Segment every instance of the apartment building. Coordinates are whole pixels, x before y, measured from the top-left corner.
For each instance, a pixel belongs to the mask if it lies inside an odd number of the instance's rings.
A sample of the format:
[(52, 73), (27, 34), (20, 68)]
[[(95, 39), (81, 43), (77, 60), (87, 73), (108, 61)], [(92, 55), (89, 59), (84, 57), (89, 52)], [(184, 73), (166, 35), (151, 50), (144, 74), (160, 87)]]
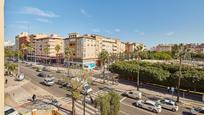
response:
[[(191, 52), (200, 53), (204, 53), (204, 44), (203, 43), (201, 44), (192, 43), (188, 44), (184, 44), (185, 47), (191, 50)], [(173, 44), (160, 44), (153, 48), (153, 51), (161, 51), (159, 52), (164, 51), (171, 51), (173, 46), (175, 45)]]
[(81, 35), (77, 33), (70, 33), (68, 39), (67, 37), (64, 41), (64, 45), (65, 49), (67, 47), (72, 48), (73, 52), (73, 55), (72, 60), (66, 62), (64, 63), (71, 64), (79, 64), (80, 66), (84, 65), (88, 68), (93, 68), (97, 65), (100, 65), (100, 61), (98, 59), (98, 55), (99, 55), (101, 51), (105, 50), (110, 53), (117, 53), (124, 52), (125, 50), (125, 43), (124, 43), (117, 39), (114, 39), (106, 37), (99, 35), (91, 34), (90, 36), (89, 34)]
[[(16, 50), (22, 50), (22, 45), (25, 44), (23, 45), (28, 45), (31, 41), (31, 39), (28, 33), (27, 32), (24, 32), (20, 33), (20, 34), (16, 36), (15, 42), (15, 46)], [(26, 54), (27, 56), (28, 52), (24, 50), (23, 52), (25, 56)]]
[[(45, 34), (37, 34), (35, 35), (31, 35), (32, 41), (32, 45), (34, 50), (33, 51), (29, 53), (29, 57), (31, 57), (31, 58), (36, 60), (37, 61), (43, 61), (43, 62), (47, 61), (49, 63), (56, 63), (58, 61), (59, 61), (58, 63), (62, 63), (63, 61), (64, 46), (63, 45), (64, 43), (62, 37), (58, 36), (59, 35), (53, 34), (49, 35), (49, 36)], [(55, 48), (58, 44), (59, 46), (60, 47), (58, 53)], [(45, 51), (45, 48), (49, 49), (48, 50), (48, 52)]]
[(141, 43), (136, 43), (128, 42), (126, 43), (125, 44), (125, 52), (130, 53), (130, 52), (134, 52), (137, 48), (139, 46), (143, 47), (142, 48), (142, 52), (143, 51), (147, 48), (146, 47), (145, 45)]
[[(46, 34), (29, 34), (25, 32), (23, 32), (16, 36), (16, 48), (17, 50), (21, 50), (21, 45), (24, 44), (26, 45), (31, 44), (33, 50), (32, 51), (24, 50), (25, 54), (25, 55), (29, 60), (33, 60), (43, 62), (47, 61), (52, 63), (56, 63), (57, 60), (61, 61), (58, 63), (63, 62), (63, 57), (64, 49), (63, 45), (64, 43), (62, 37), (59, 36), (55, 34), (48, 35)], [(59, 45), (60, 47), (60, 49), (58, 53), (55, 49), (56, 45)], [(48, 47), (48, 52), (46, 53), (44, 49), (46, 49), (44, 48)]]
[(167, 51), (171, 51), (173, 46), (173, 44), (160, 44), (153, 48), (153, 51), (159, 51), (157, 52)]

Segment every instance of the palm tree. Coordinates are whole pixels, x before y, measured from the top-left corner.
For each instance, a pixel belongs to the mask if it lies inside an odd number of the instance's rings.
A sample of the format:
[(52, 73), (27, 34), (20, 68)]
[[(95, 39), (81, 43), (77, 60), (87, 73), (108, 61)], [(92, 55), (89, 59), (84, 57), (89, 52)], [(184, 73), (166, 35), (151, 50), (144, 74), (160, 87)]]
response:
[(140, 58), (141, 60), (140, 56), (142, 51), (143, 51), (143, 47), (140, 45), (136, 46), (136, 48), (134, 49), (134, 53), (139, 64), (138, 65), (137, 79), (137, 91), (139, 91), (139, 81), (140, 67)]
[(104, 84), (105, 82), (105, 65), (108, 61), (109, 57), (109, 53), (105, 50), (103, 50), (99, 55), (99, 60), (101, 61), (103, 68), (103, 74)]
[(5, 66), (10, 76), (11, 74), (12, 76), (12, 72), (14, 72), (16, 70), (17, 66), (15, 63), (7, 62), (6, 64), (5, 62)]
[(70, 85), (69, 90), (71, 94), (70, 93), (72, 100), (72, 115), (76, 115), (75, 106), (75, 102), (79, 99), (81, 98), (81, 93), (84, 79), (83, 75), (84, 77), (84, 75), (83, 71), (79, 71), (81, 72), (75, 73), (77, 74), (76, 77), (77, 75), (76, 79), (74, 78), (68, 77), (64, 77), (64, 78), (63, 80)]
[(46, 55), (46, 63), (47, 65), (47, 61), (49, 50), (49, 46), (46, 46), (43, 50)]
[[(68, 47), (66, 47), (65, 50), (65, 56), (66, 62), (70, 60), (72, 58), (73, 54), (73, 49)], [(67, 74), (69, 74), (69, 69), (67, 67)]]
[[(28, 43), (26, 47), (28, 48), (26, 48), (30, 54), (31, 55), (32, 55), (32, 52), (34, 49), (31, 43), (29, 43), (29, 45)], [(29, 56), (31, 57), (33, 56)]]
[[(55, 47), (55, 51), (57, 52), (56, 55), (56, 61), (58, 65), (59, 60), (57, 59), (60, 57), (58, 57), (60, 49), (61, 49), (61, 47), (58, 43)], [(57, 69), (58, 71), (58, 68)]]
[(189, 56), (190, 54), (190, 49), (189, 49), (185, 46), (182, 44), (178, 44), (180, 45), (174, 45), (172, 48), (172, 53), (176, 59), (179, 59), (179, 73), (177, 87), (177, 102), (179, 102), (179, 98), (180, 88), (180, 84), (182, 76), (182, 63), (183, 59)]
[(21, 49), (20, 50), (22, 51), (23, 55), (23, 62), (25, 59), (25, 52), (26, 48), (27, 48), (25, 44), (23, 44), (25, 43), (21, 44)]

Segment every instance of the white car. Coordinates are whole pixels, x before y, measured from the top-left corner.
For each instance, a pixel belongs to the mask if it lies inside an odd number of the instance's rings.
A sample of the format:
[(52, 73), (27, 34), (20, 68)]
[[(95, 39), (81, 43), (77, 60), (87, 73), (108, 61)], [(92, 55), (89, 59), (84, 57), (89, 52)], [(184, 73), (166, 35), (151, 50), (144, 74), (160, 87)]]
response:
[(142, 97), (142, 93), (138, 91), (128, 91), (123, 94), (124, 95), (131, 98), (137, 99), (141, 99)]
[(54, 77), (46, 77), (44, 80), (44, 84), (48, 86), (51, 86), (55, 84), (54, 79)]
[(16, 80), (20, 81), (24, 80), (25, 77), (23, 73), (19, 74), (16, 78)]
[(87, 83), (83, 85), (83, 90), (85, 91), (82, 91), (87, 93), (87, 94), (91, 92), (92, 90), (92, 89), (88, 83)]
[(201, 108), (199, 107), (195, 108), (192, 108), (190, 111), (191, 114), (196, 115), (198, 114), (201, 115), (199, 114), (204, 115), (204, 107)]
[(149, 110), (156, 113), (160, 113), (162, 110), (161, 105), (158, 103), (154, 101), (150, 100), (139, 100), (135, 102), (135, 106)]
[(162, 107), (163, 108), (171, 110), (174, 112), (178, 111), (178, 107), (175, 101), (168, 99), (161, 99), (163, 100), (159, 100), (158, 102)]
[(19, 111), (17, 111), (13, 108), (9, 106), (4, 106), (4, 115), (21, 115), (17, 112)]

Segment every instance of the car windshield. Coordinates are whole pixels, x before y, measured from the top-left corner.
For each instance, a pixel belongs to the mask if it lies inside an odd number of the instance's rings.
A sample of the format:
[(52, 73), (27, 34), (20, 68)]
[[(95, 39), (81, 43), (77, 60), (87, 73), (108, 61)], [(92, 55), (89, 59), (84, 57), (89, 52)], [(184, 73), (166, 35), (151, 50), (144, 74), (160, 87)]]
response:
[(90, 89), (90, 87), (91, 86), (87, 85), (83, 88), (88, 89)]
[(200, 110), (201, 112), (201, 108), (195, 108), (194, 110), (199, 112)]
[(160, 105), (157, 101), (155, 104), (156, 108), (157, 107)]
[(14, 112), (15, 110), (11, 108), (11, 109), (8, 110), (4, 112), (6, 114), (4, 115), (9, 115), (9, 114)]

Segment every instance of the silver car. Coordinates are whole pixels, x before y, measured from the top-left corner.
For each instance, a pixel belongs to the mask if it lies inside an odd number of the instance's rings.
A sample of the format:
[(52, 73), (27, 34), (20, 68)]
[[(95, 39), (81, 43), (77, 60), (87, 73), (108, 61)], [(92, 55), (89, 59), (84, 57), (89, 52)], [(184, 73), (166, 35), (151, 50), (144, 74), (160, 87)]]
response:
[(200, 115), (200, 114), (203, 115), (204, 115), (204, 107), (202, 108), (198, 107), (196, 108), (192, 108), (190, 111), (191, 114), (195, 115), (199, 114)]
[(159, 100), (158, 102), (162, 107), (163, 108), (171, 110), (174, 112), (178, 111), (178, 107), (175, 101), (174, 101), (170, 99), (161, 99), (163, 100)]
[(158, 103), (154, 101), (150, 100), (139, 100), (135, 102), (135, 105), (138, 107), (146, 109), (156, 113), (160, 113), (162, 110), (161, 105)]
[(9, 106), (4, 106), (4, 115), (21, 115), (17, 112), (19, 111), (15, 111), (17, 110)]

